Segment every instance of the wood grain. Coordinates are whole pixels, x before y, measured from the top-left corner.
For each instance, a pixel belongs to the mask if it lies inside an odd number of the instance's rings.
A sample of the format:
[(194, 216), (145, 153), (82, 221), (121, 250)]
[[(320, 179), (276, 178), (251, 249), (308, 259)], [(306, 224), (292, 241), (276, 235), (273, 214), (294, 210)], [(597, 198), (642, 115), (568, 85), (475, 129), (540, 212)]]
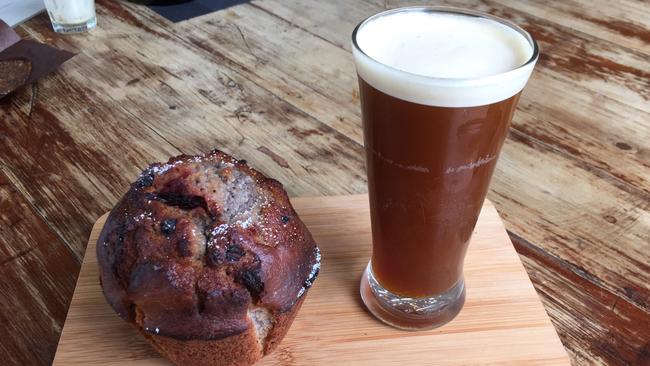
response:
[(618, 45), (648, 54), (650, 54), (650, 30), (648, 24), (650, 17), (650, 9), (643, 1), (627, 0), (618, 0), (614, 3), (606, 0), (574, 0), (558, 2), (551, 7), (544, 6), (543, 2), (507, 0), (494, 0), (499, 3), (547, 19), (578, 32), (591, 35)]
[(62, 73), (56, 74), (40, 82), (37, 88), (27, 90), (9, 101), (0, 112), (2, 116), (0, 154), (3, 170), (11, 181), (37, 209), (57, 234), (62, 237), (80, 262), (85, 249), (83, 237), (88, 235), (91, 226), (98, 216), (112, 206), (132, 179), (149, 162), (180, 153), (150, 128), (132, 123), (131, 116), (111, 101), (103, 99), (103, 93), (92, 88), (88, 82), (73, 82), (76, 65), (85, 62), (92, 63), (83, 55), (77, 55), (63, 68), (73, 75), (67, 77)]
[(533, 246), (520, 237), (510, 235), (523, 261), (531, 278), (536, 284), (536, 289), (543, 299), (557, 330), (572, 329), (565, 333), (565, 343), (570, 343), (568, 349), (576, 363), (595, 365), (645, 365), (650, 363), (650, 354), (648, 350), (648, 341), (650, 337), (650, 330), (647, 313), (628, 301), (600, 287), (591, 281), (579, 275), (580, 270)]
[[(0, 356), (11, 364), (47, 364), (65, 312), (41, 310), (49, 301), (56, 310), (72, 296), (70, 281), (76, 273), (94, 220), (113, 205), (143, 166), (181, 152), (193, 153), (217, 147), (249, 160), (254, 166), (281, 180), (292, 195), (328, 195), (366, 192), (356, 76), (349, 51), (350, 31), (361, 19), (385, 8), (419, 3), (415, 1), (380, 0), (352, 1), (258, 0), (173, 25), (147, 8), (120, 1), (97, 0), (99, 28), (86, 35), (61, 36), (53, 33), (45, 13), (18, 27), (18, 34), (78, 53), (54, 74), (0, 101), (0, 173), (11, 188), (10, 203), (0, 207), (2, 217), (27, 217), (18, 225), (1, 226), (0, 252), (12, 271), (0, 291), (0, 309), (35, 302), (9, 326), (11, 339), (1, 345)], [(575, 364), (643, 364), (650, 353), (647, 332), (650, 322), (650, 162), (649, 46), (650, 8), (646, 2), (629, 0), (543, 2), (499, 0), (446, 0), (437, 3), (485, 10), (521, 23), (540, 41), (543, 56), (522, 98), (488, 195), (498, 209)], [(20, 269), (40, 265), (53, 275), (41, 284), (37, 276)], [(38, 258), (46, 242), (53, 253), (70, 253), (74, 259)], [(14, 288), (30, 289), (13, 299)]]
[[(276, 352), (262, 361), (259, 365), (326, 365), (335, 363), (361, 365), (392, 364), (396, 361), (412, 364), (428, 364), (435, 358), (437, 365), (499, 365), (504, 363), (538, 365), (567, 365), (569, 361), (509, 239), (494, 207), (486, 201), (468, 252), (465, 268), (467, 288), (467, 301), (459, 316), (446, 326), (433, 331), (405, 332), (383, 325), (363, 309), (358, 292), (359, 277), (370, 256), (371, 246), (368, 204), (366, 195), (319, 198), (296, 198), (291, 201), (321, 247), (323, 255), (322, 269), (289, 333)], [(98, 365), (117, 364), (146, 365), (169, 364), (154, 353), (137, 332), (117, 317), (106, 303), (98, 283), (95, 243), (104, 221), (105, 215), (96, 223), (89, 241), (88, 248), (54, 363), (58, 365)]]
[(0, 343), (0, 352), (3, 356), (0, 364), (21, 365), (50, 364), (52, 361), (74, 286), (79, 265), (74, 255), (68, 251), (60, 238), (55, 234), (9, 181), (5, 175), (0, 172), (0, 275), (1, 279), (0, 284), (0, 329), (2, 329), (2, 339)]

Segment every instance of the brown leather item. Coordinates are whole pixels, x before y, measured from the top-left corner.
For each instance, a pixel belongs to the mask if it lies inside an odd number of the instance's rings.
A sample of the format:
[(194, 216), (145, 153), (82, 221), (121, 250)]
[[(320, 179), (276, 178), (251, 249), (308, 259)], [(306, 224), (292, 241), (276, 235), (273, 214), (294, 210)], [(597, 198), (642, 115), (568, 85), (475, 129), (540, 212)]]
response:
[(249, 167), (246, 163), (217, 150), (205, 155), (174, 157), (165, 164), (156, 163), (144, 170), (131, 188), (111, 212), (98, 240), (97, 253), (101, 283), (106, 299), (120, 317), (134, 324), (161, 354), (177, 364), (208, 365), (249, 365), (274, 349), (286, 333), (319, 269), (320, 255), (317, 245), (291, 205), (282, 185)]
[(41, 43), (30, 40), (21, 40), (17, 33), (6, 23), (0, 19), (0, 99), (10, 94), (23, 85), (35, 82), (43, 76), (48, 74), (53, 71), (61, 64), (75, 55), (73, 53), (55, 48)]
[(31, 62), (27, 60), (17, 59), (0, 61), (0, 98), (1, 98), (13, 91), (22, 85), (25, 84), (31, 74), (32, 68)]

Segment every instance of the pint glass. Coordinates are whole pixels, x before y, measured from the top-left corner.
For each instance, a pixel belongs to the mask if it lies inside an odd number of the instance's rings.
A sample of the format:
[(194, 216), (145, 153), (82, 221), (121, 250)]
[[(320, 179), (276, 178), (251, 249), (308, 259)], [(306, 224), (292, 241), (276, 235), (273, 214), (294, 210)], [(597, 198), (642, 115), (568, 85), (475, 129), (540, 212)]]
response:
[(353, 32), (352, 46), (359, 82), (365, 145), (372, 230), (373, 254), (360, 283), (362, 299), (370, 311), (381, 320), (399, 328), (415, 330), (437, 327), (453, 319), (463, 306), (465, 295), (463, 264), (466, 251), (485, 198), (490, 180), (520, 94), (532, 71), (538, 56), (538, 45), (527, 32), (511, 22), (481, 12), (443, 7), (408, 7), (386, 11), (364, 20)]

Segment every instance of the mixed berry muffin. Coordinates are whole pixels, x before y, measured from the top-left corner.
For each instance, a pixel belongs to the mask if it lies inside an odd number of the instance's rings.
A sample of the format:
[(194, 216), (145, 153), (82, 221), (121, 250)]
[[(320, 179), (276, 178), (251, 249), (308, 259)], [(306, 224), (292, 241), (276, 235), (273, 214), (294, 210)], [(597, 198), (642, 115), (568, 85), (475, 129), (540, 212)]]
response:
[(156, 163), (144, 170), (130, 189), (110, 213), (96, 245), (101, 284), (107, 301), (121, 318), (133, 324), (162, 355), (178, 365), (250, 365), (274, 349), (287, 332), (319, 270), (320, 252), (311, 235), (292, 207), (282, 185), (248, 166), (246, 162), (216, 150), (204, 155), (174, 157), (164, 164)]

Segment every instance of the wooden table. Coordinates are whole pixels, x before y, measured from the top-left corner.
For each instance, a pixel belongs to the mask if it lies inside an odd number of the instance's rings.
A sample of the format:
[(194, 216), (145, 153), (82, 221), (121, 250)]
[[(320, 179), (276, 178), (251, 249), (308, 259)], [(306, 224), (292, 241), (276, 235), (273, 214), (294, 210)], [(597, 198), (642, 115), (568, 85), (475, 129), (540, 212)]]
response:
[[(91, 226), (100, 215), (111, 208), (143, 166), (179, 153), (197, 153), (217, 147), (249, 161), (253, 165), (282, 181), (292, 196), (358, 193), (366, 191), (358, 93), (349, 40), (353, 26), (371, 13), (403, 4), (392, 1), (301, 1), (259, 0), (174, 25), (146, 8), (118, 1), (97, 0), (99, 28), (87, 35), (61, 36), (53, 33), (44, 14), (17, 28), (20, 34), (79, 53), (58, 72), (0, 102), (0, 298), (0, 363), (28, 365), (48, 364), (52, 360)], [(506, 223), (509, 233), (573, 361), (577, 364), (650, 364), (650, 4), (632, 0), (606, 1), (523, 2), (515, 0), (455, 1), (443, 3), (480, 9), (512, 19), (531, 32), (543, 49), (536, 71), (522, 97), (489, 194)]]

